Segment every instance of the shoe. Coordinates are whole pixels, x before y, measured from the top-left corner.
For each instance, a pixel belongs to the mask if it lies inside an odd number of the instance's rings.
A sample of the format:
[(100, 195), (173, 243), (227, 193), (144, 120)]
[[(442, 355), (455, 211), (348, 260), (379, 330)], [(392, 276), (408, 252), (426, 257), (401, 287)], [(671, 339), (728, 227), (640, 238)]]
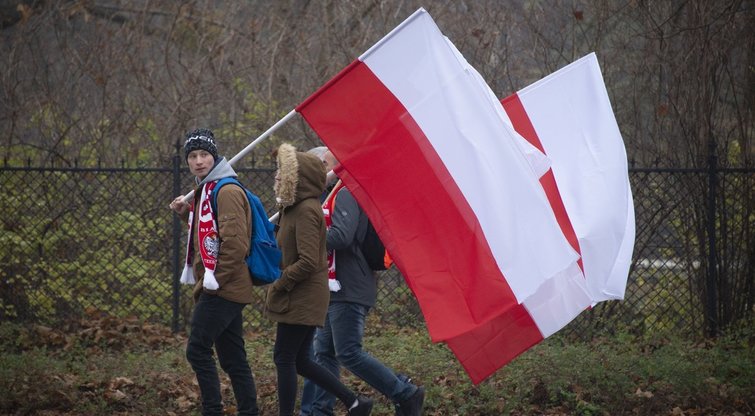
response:
[(357, 401), (357, 406), (353, 407), (348, 410), (348, 416), (369, 416), (373, 407), (373, 400), (367, 397), (363, 396), (358, 396)]
[(424, 387), (418, 387), (416, 392), (412, 396), (405, 400), (398, 403), (396, 410), (397, 410), (397, 415), (402, 416), (421, 416), (423, 408), (424, 399), (425, 395), (425, 391)]
[[(403, 383), (412, 384), (412, 378), (409, 376), (405, 374), (401, 373), (397, 373), (396, 375), (399, 380)], [(403, 414), (401, 411), (399, 403), (394, 403), (395, 416), (402, 416)]]
[[(399, 380), (403, 383), (411, 384), (412, 382), (412, 378), (407, 375), (401, 373), (397, 373), (396, 375)], [(394, 403), (395, 416), (402, 416), (402, 414), (398, 403)]]

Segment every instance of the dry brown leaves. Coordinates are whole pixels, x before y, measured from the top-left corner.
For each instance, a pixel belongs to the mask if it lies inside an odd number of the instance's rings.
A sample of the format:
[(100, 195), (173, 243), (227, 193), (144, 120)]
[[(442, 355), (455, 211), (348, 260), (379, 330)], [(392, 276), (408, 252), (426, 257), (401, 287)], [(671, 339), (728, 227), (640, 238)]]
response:
[(185, 334), (174, 334), (167, 326), (142, 321), (133, 316), (122, 318), (112, 316), (95, 309), (88, 309), (84, 318), (69, 323), (60, 328), (56, 328), (40, 325), (34, 325), (30, 327), (25, 335), (21, 344), (23, 348), (44, 347), (53, 350), (60, 348), (64, 350), (69, 350), (77, 345), (87, 348), (89, 352), (95, 353), (102, 349), (113, 350), (133, 350), (156, 349), (174, 345), (179, 345), (185, 342)]

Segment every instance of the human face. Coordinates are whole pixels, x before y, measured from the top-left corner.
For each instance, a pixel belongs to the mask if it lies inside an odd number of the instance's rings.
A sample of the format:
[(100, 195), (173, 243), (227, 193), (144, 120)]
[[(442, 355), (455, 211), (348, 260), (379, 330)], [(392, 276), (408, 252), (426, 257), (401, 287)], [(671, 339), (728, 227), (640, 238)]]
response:
[(333, 154), (329, 151), (327, 151), (323, 156), (323, 163), (327, 172), (328, 172), (334, 169), (338, 164), (338, 163)]
[(187, 161), (189, 166), (190, 172), (201, 179), (205, 178), (213, 167), (214, 165), (214, 159), (211, 153), (201, 149), (197, 150), (194, 150), (189, 153), (187, 157)]

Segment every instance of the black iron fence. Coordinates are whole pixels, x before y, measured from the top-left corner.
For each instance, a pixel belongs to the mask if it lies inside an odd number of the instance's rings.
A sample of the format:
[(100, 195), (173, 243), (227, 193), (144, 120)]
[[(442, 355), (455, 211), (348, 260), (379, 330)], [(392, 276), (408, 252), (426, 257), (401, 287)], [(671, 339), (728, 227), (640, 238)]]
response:
[[(191, 189), (191, 179), (178, 156), (170, 168), (84, 168), (0, 167), (0, 183), (7, 194), (2, 199), (2, 232), (0, 236), (0, 319), (51, 324), (77, 319), (93, 311), (119, 316), (133, 316), (185, 329), (191, 307), (190, 288), (178, 285), (186, 242), (184, 226), (167, 206), (173, 197)], [(666, 330), (694, 337), (717, 334), (723, 330), (752, 324), (755, 290), (753, 285), (755, 250), (755, 169), (630, 169), (636, 215), (637, 237), (625, 300), (599, 303), (578, 317), (563, 331), (584, 338), (603, 332), (622, 331), (639, 334)], [(398, 269), (380, 272), (378, 304), (374, 310), (379, 318), (406, 325), (423, 325), (421, 312)], [(246, 168), (238, 170), (240, 180), (257, 193), (267, 208), (273, 206), (273, 168)], [(262, 315), (264, 290), (256, 287), (259, 300), (246, 309), (248, 326), (270, 325)]]

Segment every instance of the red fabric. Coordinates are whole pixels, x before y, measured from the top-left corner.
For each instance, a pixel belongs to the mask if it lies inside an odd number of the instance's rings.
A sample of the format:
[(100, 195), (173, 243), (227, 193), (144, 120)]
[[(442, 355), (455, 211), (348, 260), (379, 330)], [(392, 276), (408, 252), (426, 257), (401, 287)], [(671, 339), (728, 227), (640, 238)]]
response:
[[(200, 214), (197, 220), (200, 255), (206, 272), (214, 272), (217, 262), (217, 250), (219, 246), (217, 229), (216, 224), (216, 214), (211, 209), (210, 198), (217, 181), (213, 181), (205, 184), (195, 194), (195, 200), (199, 200), (199, 208)], [(189, 242), (187, 248), (186, 262), (190, 268), (194, 253), (193, 240), (193, 216), (190, 216), (189, 225)], [(190, 204), (189, 208), (193, 213), (194, 204)]]
[(516, 305), (478, 328), (446, 341), (447, 344), (462, 365), (474, 384), (478, 384), (497, 370), (534, 345), (542, 341), (543, 337), (525, 308), (521, 305)]
[[(332, 226), (332, 213), (335, 206), (335, 199), (338, 192), (343, 186), (343, 182), (339, 180), (330, 193), (323, 204), (323, 212), (326, 225), (328, 229)], [(336, 280), (335, 257), (335, 250), (328, 250), (327, 254), (328, 268), (328, 276), (330, 280)]]

